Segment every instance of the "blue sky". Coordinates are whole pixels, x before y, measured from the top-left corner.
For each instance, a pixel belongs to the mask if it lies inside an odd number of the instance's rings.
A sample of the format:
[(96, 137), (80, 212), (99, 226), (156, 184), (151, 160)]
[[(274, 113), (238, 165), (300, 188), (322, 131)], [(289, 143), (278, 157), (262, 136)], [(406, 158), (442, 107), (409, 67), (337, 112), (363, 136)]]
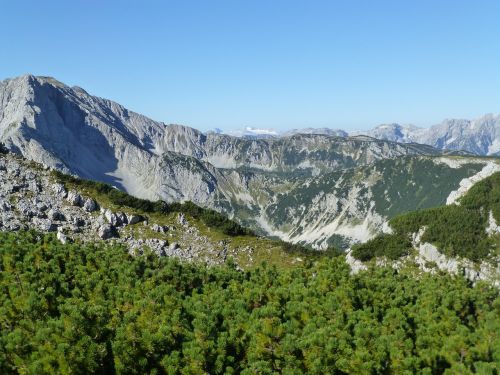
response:
[(500, 113), (500, 1), (395, 0), (295, 1), (268, 0), (264, 1), (93, 1), (42, 1), (4, 0), (0, 8), (0, 79), (29, 73), (53, 76), (70, 85), (78, 85), (95, 95), (108, 98), (157, 120), (188, 125), (204, 130), (218, 127), (227, 130), (247, 126), (283, 129), (302, 127), (326, 127), (350, 129), (365, 129), (381, 123), (396, 122), (430, 126), (446, 118), (474, 118), (489, 112)]

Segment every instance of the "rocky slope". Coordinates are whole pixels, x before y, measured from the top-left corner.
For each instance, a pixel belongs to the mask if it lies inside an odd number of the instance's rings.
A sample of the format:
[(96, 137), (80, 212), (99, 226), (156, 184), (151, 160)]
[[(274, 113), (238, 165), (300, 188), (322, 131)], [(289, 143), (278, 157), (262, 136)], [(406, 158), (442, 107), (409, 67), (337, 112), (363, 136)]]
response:
[[(55, 232), (62, 243), (72, 240), (88, 241), (103, 240), (114, 240), (126, 244), (131, 252), (140, 251), (147, 248), (162, 256), (168, 255), (186, 259), (198, 259), (200, 251), (221, 254), (219, 261), (224, 261), (226, 249), (214, 249), (206, 238), (197, 238), (197, 229), (190, 227), (187, 221), (182, 215), (178, 217), (176, 225), (160, 226), (154, 222), (148, 222), (147, 218), (139, 214), (114, 211), (99, 204), (95, 199), (75, 190), (68, 191), (49, 171), (12, 155), (0, 155), (0, 231), (12, 231), (33, 229), (43, 232)], [(191, 233), (196, 234), (187, 241), (182, 241), (185, 246), (182, 250), (179, 243), (171, 240), (180, 230), (180, 234)], [(144, 234), (148, 231), (158, 232), (156, 238), (150, 239)], [(132, 230), (143, 235), (131, 236), (128, 233)], [(160, 233), (168, 233), (162, 240)], [(211, 257), (205, 260), (215, 262)]]
[(128, 110), (117, 103), (90, 95), (81, 88), (67, 86), (52, 78), (28, 75), (0, 82), (0, 140), (8, 149), (44, 165), (86, 178), (109, 183), (137, 197), (170, 202), (190, 200), (200, 205), (221, 211), (260, 233), (324, 248), (332, 244), (346, 246), (353, 242), (365, 240), (381, 229), (388, 218), (395, 214), (443, 203), (451, 191), (458, 189), (460, 181), (477, 173), (488, 161), (467, 159), (458, 166), (434, 161), (443, 153), (430, 146), (379, 140), (362, 135), (350, 137), (338, 136), (343, 134), (298, 134), (277, 138), (241, 138), (215, 133), (205, 134), (185, 126), (164, 124)]
[[(263, 174), (250, 171), (245, 174), (242, 182), (244, 189), (234, 191), (231, 200), (235, 213), (246, 225), (255, 228), (262, 228), (264, 233), (271, 234), (291, 242), (298, 242), (324, 248), (333, 245), (344, 248), (355, 242), (365, 241), (382, 230), (388, 219), (398, 214), (418, 209), (438, 206), (444, 204), (452, 193), (467, 184), (468, 178), (475, 176), (484, 177), (500, 169), (495, 160), (461, 157), (408, 157), (392, 160), (382, 160), (371, 165), (328, 173), (313, 177), (293, 177), (286, 179), (275, 174)], [(233, 171), (233, 178), (241, 176), (242, 171), (238, 175)]]
[(442, 270), (456, 274), (462, 274), (470, 280), (488, 280), (500, 287), (500, 225), (500, 208), (498, 200), (500, 189), (500, 169), (497, 163), (488, 163), (481, 171), (469, 178), (462, 180), (460, 187), (449, 195), (445, 205), (423, 210), (415, 211), (393, 217), (385, 228), (383, 233), (364, 243), (353, 246), (346, 259), (355, 271), (366, 268), (365, 262), (374, 262), (378, 264), (389, 264), (397, 268), (407, 264), (412, 264), (432, 273)]
[(61, 242), (81, 242), (112, 241), (123, 244), (133, 254), (142, 254), (150, 250), (158, 256), (169, 256), (188, 261), (204, 262), (209, 265), (220, 264), (231, 258), (241, 267), (250, 267), (258, 264), (264, 260), (272, 264), (278, 259), (281, 264), (293, 264), (303, 261), (295, 255), (284, 251), (279, 243), (250, 235), (234, 237), (223, 234), (218, 230), (207, 226), (195, 218), (181, 212), (162, 214), (145, 212), (125, 206), (118, 206), (112, 203), (105, 194), (97, 194), (95, 190), (76, 188), (61, 180), (48, 168), (15, 155), (0, 152), (0, 231), (16, 231), (32, 229), (44, 233), (54, 233)]

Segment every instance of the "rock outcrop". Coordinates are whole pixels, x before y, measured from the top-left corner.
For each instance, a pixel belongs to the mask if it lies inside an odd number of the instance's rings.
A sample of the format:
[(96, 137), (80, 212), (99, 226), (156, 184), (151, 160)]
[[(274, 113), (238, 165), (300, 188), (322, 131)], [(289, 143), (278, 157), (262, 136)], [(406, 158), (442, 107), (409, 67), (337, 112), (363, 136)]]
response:
[(160, 256), (174, 256), (185, 260), (200, 261), (210, 264), (217, 264), (225, 261), (226, 246), (211, 241), (205, 236), (184, 217), (182, 226), (158, 224), (152, 221), (150, 225), (157, 234), (157, 238), (148, 238), (148, 227), (140, 223), (147, 223), (146, 218), (134, 212), (127, 213), (103, 207), (98, 211), (99, 204), (95, 199), (75, 190), (68, 191), (50, 172), (20, 157), (10, 154), (0, 154), (0, 231), (13, 231), (33, 229), (42, 232), (54, 232), (59, 241), (65, 243), (73, 241), (92, 242), (99, 240), (112, 241), (125, 245), (132, 254), (150, 251)]

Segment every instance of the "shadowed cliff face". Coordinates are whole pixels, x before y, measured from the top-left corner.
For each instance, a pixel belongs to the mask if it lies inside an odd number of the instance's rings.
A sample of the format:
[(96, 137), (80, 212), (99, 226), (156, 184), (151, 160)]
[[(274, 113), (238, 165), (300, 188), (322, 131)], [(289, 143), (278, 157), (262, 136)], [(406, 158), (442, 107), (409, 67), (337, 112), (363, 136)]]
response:
[[(390, 193), (393, 186), (411, 192), (400, 181), (411, 178), (409, 171), (427, 167), (421, 160), (440, 154), (438, 150), (426, 145), (399, 143), (379, 140), (365, 136), (344, 137), (333, 134), (294, 134), (281, 138), (247, 139), (218, 134), (204, 134), (187, 126), (163, 124), (128, 110), (117, 103), (90, 95), (80, 87), (71, 88), (51, 78), (26, 76), (0, 82), (0, 139), (9, 149), (37, 162), (86, 178), (110, 183), (138, 197), (171, 201), (191, 200), (200, 205), (222, 211), (261, 233), (314, 244), (323, 247), (340, 239), (359, 240), (379, 230), (389, 215), (378, 202), (389, 199), (393, 211), (418, 208), (421, 200), (411, 200), (408, 195)], [(420, 197), (438, 188), (443, 191), (438, 200), (428, 200), (427, 206), (443, 201), (460, 179), (478, 171), (472, 167), (448, 175), (451, 185), (436, 184), (432, 173), (416, 182)], [(407, 160), (391, 170), (391, 179), (372, 169), (384, 161)], [(407, 168), (412, 159), (416, 162), (416, 169)], [(409, 202), (406, 206), (397, 202), (403, 199)]]
[[(8, 148), (28, 158), (86, 178), (107, 182), (138, 196), (153, 199), (162, 198), (167, 200), (206, 199), (209, 191), (214, 189), (213, 184), (209, 190), (205, 181), (186, 178), (177, 181), (177, 191), (164, 187), (179, 174), (190, 175), (189, 171), (183, 171), (181, 165), (162, 169), (170, 163), (164, 161), (162, 144), (165, 134), (165, 125), (129, 111), (116, 103), (89, 95), (81, 88), (70, 88), (51, 78), (24, 76), (16, 79), (3, 81), (0, 87), (0, 137)], [(208, 193), (189, 195), (197, 188)]]

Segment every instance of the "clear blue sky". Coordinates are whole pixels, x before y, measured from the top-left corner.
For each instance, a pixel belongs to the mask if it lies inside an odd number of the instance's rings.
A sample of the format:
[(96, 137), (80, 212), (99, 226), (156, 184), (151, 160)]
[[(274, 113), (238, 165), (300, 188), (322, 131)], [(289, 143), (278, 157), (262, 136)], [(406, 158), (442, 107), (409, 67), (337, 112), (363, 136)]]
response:
[(489, 112), (500, 113), (500, 1), (466, 0), (406, 0), (282, 1), (278, 0), (184, 1), (102, 1), (84, 0), (46, 1), (0, 0), (0, 79), (29, 73), (53, 76), (70, 85), (78, 85), (95, 95), (112, 99), (131, 109), (161, 121), (186, 124), (203, 130), (219, 127), (227, 130), (249, 126), (283, 129), (309, 126), (354, 129), (365, 129), (381, 123), (395, 122), (431, 125), (445, 118), (473, 118)]

